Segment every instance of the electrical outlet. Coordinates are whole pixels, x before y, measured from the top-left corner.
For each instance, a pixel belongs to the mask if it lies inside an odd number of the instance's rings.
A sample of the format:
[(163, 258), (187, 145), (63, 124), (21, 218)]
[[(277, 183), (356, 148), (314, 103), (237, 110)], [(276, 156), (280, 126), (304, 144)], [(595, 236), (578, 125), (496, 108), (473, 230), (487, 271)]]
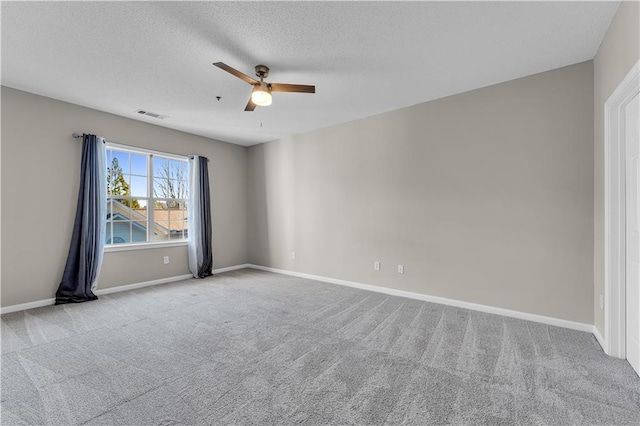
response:
[(403, 274), (404, 272), (404, 266), (402, 265), (398, 265), (397, 269), (399, 274)]
[(169, 256), (164, 256), (163, 261), (163, 262), (165, 265), (170, 263), (170, 261)]
[(601, 310), (605, 309), (604, 308), (604, 296), (601, 294), (600, 293), (599, 300), (599, 305)]
[(291, 254), (291, 259), (294, 260), (296, 259), (296, 253), (294, 250)]
[(374, 261), (374, 270), (376, 271), (380, 271), (380, 262), (378, 261)]

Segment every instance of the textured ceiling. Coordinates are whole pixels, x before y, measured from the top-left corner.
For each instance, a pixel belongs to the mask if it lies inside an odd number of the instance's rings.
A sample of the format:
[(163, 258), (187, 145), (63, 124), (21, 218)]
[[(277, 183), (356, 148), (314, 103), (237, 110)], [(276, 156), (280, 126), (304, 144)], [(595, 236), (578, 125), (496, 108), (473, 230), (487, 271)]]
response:
[[(144, 121), (242, 145), (255, 144), (372, 115), (512, 79), (592, 59), (618, 6), (616, 2), (191, 2), (2, 2), (2, 85)], [(271, 68), (269, 82), (316, 84), (316, 95), (276, 93), (271, 107), (258, 108), (252, 113), (243, 111), (252, 87), (210, 64), (222, 61), (252, 76), (255, 64), (265, 64)], [(139, 108), (169, 116), (161, 121), (135, 114)]]

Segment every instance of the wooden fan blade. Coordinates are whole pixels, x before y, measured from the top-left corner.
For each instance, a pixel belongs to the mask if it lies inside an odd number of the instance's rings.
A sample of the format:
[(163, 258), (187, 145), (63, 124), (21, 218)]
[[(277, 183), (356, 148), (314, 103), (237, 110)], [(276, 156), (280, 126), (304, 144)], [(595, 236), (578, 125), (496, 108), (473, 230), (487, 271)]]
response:
[(272, 92), (281, 92), (304, 93), (315, 93), (315, 86), (311, 85), (286, 84), (275, 83), (269, 84)]
[(213, 63), (213, 65), (221, 69), (226, 71), (235, 76), (248, 83), (253, 85), (258, 83), (258, 81), (239, 71), (234, 68), (227, 65), (221, 62), (216, 62), (218, 63)]
[(250, 98), (245, 108), (245, 111), (254, 111), (254, 110), (257, 106), (255, 103), (254, 104), (251, 98)]

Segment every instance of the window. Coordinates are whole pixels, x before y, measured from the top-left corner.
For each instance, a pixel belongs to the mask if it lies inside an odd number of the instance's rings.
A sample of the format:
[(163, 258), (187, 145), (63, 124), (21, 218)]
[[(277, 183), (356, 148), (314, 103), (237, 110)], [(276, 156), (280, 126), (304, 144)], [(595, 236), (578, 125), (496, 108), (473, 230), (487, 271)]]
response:
[(106, 148), (107, 182), (107, 204), (106, 245), (111, 246), (176, 241), (187, 241), (188, 163), (187, 158), (166, 154), (127, 148), (108, 143)]

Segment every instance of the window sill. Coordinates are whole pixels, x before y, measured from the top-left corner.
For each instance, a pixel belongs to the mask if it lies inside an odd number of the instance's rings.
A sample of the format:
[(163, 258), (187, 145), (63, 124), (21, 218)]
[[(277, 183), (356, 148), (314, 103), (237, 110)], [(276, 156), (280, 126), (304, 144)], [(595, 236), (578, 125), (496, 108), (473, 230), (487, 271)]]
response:
[(173, 242), (155, 242), (151, 243), (129, 244), (125, 244), (110, 246), (105, 246), (104, 252), (114, 252), (135, 250), (152, 249), (165, 248), (172, 247), (187, 246), (187, 241), (175, 241)]

